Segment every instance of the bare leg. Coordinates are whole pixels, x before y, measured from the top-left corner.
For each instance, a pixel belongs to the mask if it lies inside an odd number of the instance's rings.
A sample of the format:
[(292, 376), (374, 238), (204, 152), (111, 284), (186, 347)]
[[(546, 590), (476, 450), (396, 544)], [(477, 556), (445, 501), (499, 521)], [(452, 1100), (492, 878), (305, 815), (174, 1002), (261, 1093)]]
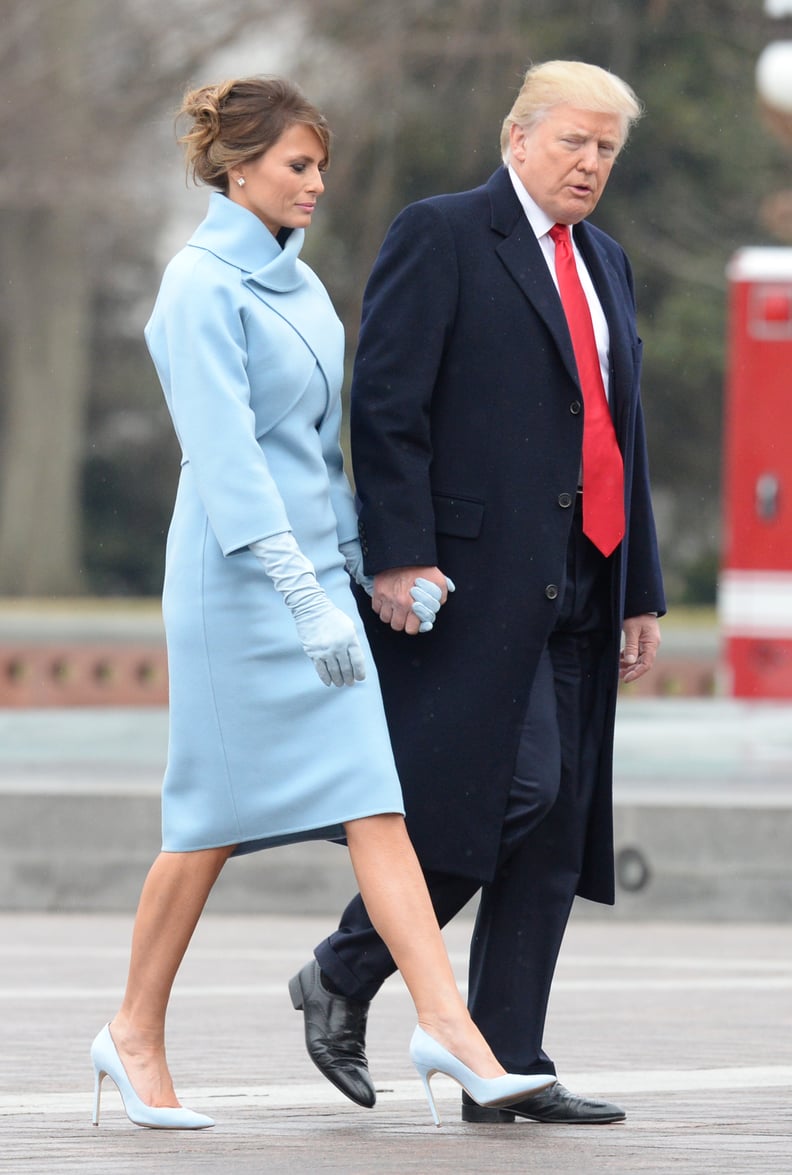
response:
[(168, 1069), (165, 1053), (165, 1017), (174, 979), (212, 887), (233, 848), (232, 846), (186, 853), (159, 853), (144, 883), (135, 921), (127, 985), (122, 1005), (110, 1026), (112, 1037), (133, 1087), (144, 1103), (153, 1107), (179, 1106)]
[(441, 933), (433, 910), (424, 878), (401, 815), (390, 814), (351, 821), (345, 826), (350, 854), (357, 881), (371, 922), (387, 946), (402, 975), (415, 1005), (419, 1023), (436, 1040), (483, 1078), (500, 1076), (504, 1071), (472, 1020), (456, 983)]

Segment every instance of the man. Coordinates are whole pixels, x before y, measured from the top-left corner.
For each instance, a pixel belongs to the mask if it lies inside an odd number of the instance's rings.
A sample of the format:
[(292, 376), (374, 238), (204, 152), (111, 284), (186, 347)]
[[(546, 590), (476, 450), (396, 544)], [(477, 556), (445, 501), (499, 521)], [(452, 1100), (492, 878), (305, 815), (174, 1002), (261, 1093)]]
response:
[[(480, 889), (480, 904), (471, 946), (469, 990), (470, 1011), (501, 1062), (510, 1072), (556, 1072), (541, 1043), (552, 976), (575, 893), (606, 904), (614, 901), (611, 776), (617, 680), (633, 681), (651, 668), (660, 639), (657, 618), (665, 609), (652, 511), (639, 386), (640, 355), (630, 266), (619, 244), (585, 221), (596, 206), (640, 106), (629, 86), (600, 68), (577, 62), (549, 62), (530, 69), (501, 133), (504, 165), (478, 190), (426, 199), (402, 211), (387, 234), (367, 287), (352, 392), (352, 442), (365, 570), (374, 577), (373, 608), (362, 608), (380, 678), (412, 836), (442, 925)], [(367, 1004), (394, 968), (358, 897), (293, 982), (312, 1060), (354, 1101), (373, 1106), (375, 1095), (364, 1053)], [(577, 1096), (559, 1084), (507, 1108), (483, 1110), (462, 1094), (465, 1121), (615, 1122), (626, 1116), (618, 1106)], [(430, 581), (444, 606), (434, 629), (420, 636), (411, 593), (418, 578)]]

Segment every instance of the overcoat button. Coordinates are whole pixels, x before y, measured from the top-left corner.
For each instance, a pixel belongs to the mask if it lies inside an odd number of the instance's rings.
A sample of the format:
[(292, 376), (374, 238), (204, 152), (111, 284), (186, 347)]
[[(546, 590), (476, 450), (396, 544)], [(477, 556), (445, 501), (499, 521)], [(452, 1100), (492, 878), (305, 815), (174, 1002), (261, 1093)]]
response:
[(569, 508), (572, 503), (572, 496), (568, 493), (561, 493), (558, 498), (558, 504), (563, 508)]
[(549, 600), (553, 600), (557, 598), (559, 593), (557, 585), (551, 584), (545, 587), (545, 595)]
[(576, 415), (580, 414), (582, 407), (582, 403), (578, 400), (574, 400), (570, 405), (570, 410), (571, 414)]

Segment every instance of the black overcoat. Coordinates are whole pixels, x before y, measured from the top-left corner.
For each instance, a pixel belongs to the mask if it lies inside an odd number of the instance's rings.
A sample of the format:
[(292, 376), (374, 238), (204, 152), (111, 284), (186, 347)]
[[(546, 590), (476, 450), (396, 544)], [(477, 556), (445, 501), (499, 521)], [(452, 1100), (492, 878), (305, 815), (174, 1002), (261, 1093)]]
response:
[[(367, 286), (352, 388), (351, 417), (353, 470), (360, 503), (360, 532), (367, 572), (408, 565), (438, 565), (457, 585), (431, 633), (411, 637), (392, 631), (374, 615), (367, 599), (361, 606), (380, 677), (413, 840), (424, 867), (489, 880), (495, 865), (520, 727), (537, 660), (556, 619), (581, 458), (583, 407), (572, 348), (556, 286), (505, 167), (479, 189), (422, 200), (401, 212), (386, 236)], [(596, 901), (613, 902), (612, 753), (621, 618), (665, 609), (652, 511), (639, 386), (641, 342), (636, 332), (632, 276), (625, 253), (615, 241), (584, 221), (573, 230), (601, 300), (610, 331), (612, 412), (624, 460), (627, 536), (613, 558), (613, 638), (606, 680), (611, 694), (594, 800), (589, 813), (579, 893)]]

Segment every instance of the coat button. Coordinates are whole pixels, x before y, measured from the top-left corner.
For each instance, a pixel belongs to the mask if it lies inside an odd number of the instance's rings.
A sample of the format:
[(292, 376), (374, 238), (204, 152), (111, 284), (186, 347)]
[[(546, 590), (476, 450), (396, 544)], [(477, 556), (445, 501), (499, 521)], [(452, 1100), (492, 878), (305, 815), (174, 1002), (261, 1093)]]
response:
[(558, 504), (563, 508), (569, 508), (572, 504), (572, 496), (568, 493), (564, 492), (559, 495), (558, 500)]
[(578, 400), (574, 400), (570, 405), (570, 410), (571, 414), (575, 415), (579, 415), (582, 409), (582, 403)]
[(545, 594), (546, 598), (550, 600), (554, 600), (558, 597), (559, 591), (557, 585), (551, 584), (546, 586), (545, 590)]

